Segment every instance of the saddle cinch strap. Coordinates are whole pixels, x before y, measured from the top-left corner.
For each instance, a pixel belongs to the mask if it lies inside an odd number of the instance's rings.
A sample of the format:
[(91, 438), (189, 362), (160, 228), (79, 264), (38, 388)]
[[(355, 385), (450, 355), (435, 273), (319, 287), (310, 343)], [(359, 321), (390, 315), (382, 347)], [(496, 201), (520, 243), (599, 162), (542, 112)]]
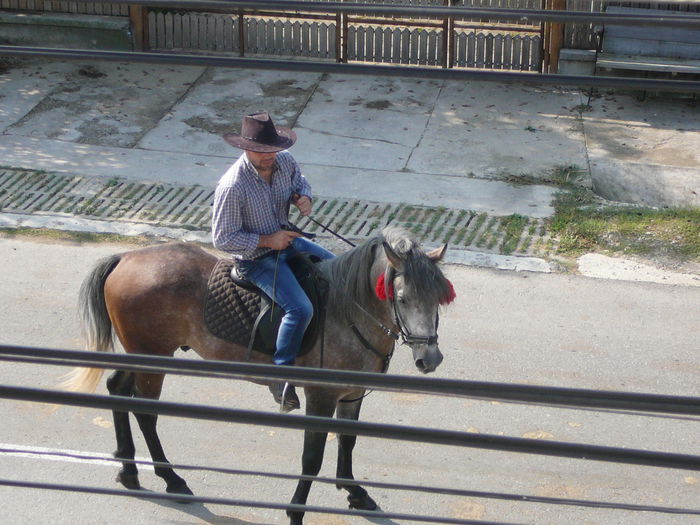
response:
[[(205, 304), (205, 322), (212, 335), (249, 349), (248, 360), (253, 350), (270, 355), (274, 355), (277, 333), (284, 311), (272, 302), (268, 296), (234, 270), (235, 261), (223, 259), (218, 261), (210, 276)], [(328, 289), (328, 282), (318, 269), (315, 263), (307, 256), (300, 254), (289, 259), (289, 265), (313, 305), (314, 315), (304, 337), (299, 355), (304, 355), (310, 351), (322, 330)]]

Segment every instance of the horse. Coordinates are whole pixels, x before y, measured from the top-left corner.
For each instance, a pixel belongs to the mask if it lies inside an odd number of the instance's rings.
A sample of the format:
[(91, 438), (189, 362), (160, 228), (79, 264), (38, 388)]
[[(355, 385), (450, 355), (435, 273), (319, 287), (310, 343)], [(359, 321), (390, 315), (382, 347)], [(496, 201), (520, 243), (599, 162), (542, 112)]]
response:
[[(444, 359), (437, 342), (438, 309), (454, 297), (454, 290), (438, 265), (447, 250), (445, 245), (426, 253), (411, 234), (398, 227), (387, 227), (374, 237), (335, 258), (319, 262), (318, 268), (329, 284), (324, 319), (324, 334), (304, 356), (297, 359), (295, 366), (318, 367), (322, 355), (323, 368), (372, 372), (386, 372), (397, 339), (411, 348), (415, 365), (421, 373), (432, 373)], [(108, 257), (97, 263), (82, 283), (79, 298), (87, 350), (114, 352), (115, 334), (126, 353), (171, 356), (180, 348), (192, 349), (204, 359), (271, 363), (271, 357), (216, 337), (206, 328), (203, 312), (208, 278), (220, 257), (198, 246), (186, 243), (167, 243), (138, 249)], [(358, 420), (365, 390), (357, 387), (304, 385), (306, 415)], [(156, 430), (157, 416), (134, 413), (156, 467), (154, 472), (165, 481), (167, 493), (193, 495), (183, 478), (170, 467)], [(115, 370), (105, 383), (110, 395), (159, 399), (165, 373)], [(128, 412), (113, 411), (117, 448), (113, 456), (123, 461), (116, 480), (128, 489), (140, 489)], [(302, 475), (314, 477), (320, 472), (328, 433), (306, 430), (303, 442)], [(72, 391), (94, 392), (103, 372), (101, 368), (75, 368), (62, 385)], [(357, 436), (341, 435), (338, 439), (337, 478), (353, 482), (352, 456)], [(338, 487), (347, 490), (350, 509), (377, 510), (377, 504), (359, 484), (349, 483)], [(299, 481), (290, 503), (305, 505), (312, 482), (306, 477)], [(302, 525), (304, 513), (287, 511), (291, 525)]]

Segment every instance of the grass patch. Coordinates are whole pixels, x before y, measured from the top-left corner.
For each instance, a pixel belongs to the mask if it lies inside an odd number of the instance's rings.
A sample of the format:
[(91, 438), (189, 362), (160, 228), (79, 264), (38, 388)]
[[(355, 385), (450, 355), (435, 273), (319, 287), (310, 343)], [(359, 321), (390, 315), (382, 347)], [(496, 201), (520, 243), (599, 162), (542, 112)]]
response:
[(643, 256), (649, 258), (673, 258), (681, 261), (700, 260), (700, 208), (665, 208), (661, 209), (626, 205), (602, 205), (591, 190), (575, 184), (576, 167), (560, 167), (553, 175), (554, 182), (561, 190), (556, 196), (554, 203), (555, 213), (549, 222), (551, 234), (559, 240), (557, 254), (574, 257), (589, 252), (604, 252)]
[(564, 188), (569, 188), (577, 185), (579, 178), (587, 172), (573, 165), (559, 166), (549, 173), (543, 174), (536, 176), (524, 173), (518, 174), (502, 173), (500, 178), (504, 181), (515, 186), (540, 185), (546, 185)]
[(152, 244), (159, 241), (167, 241), (166, 239), (162, 239), (145, 235), (131, 236), (109, 233), (99, 233), (78, 231), (58, 230), (46, 228), (35, 228), (22, 227), (18, 228), (6, 228), (0, 229), (0, 238), (24, 238), (77, 243), (99, 243), (106, 242), (135, 245)]
[(551, 232), (559, 237), (559, 254), (573, 256), (592, 251), (603, 251), (651, 257), (663, 257), (668, 256), (685, 260), (700, 259), (700, 208), (680, 208), (660, 209), (610, 206), (596, 207), (589, 205), (584, 198), (580, 202), (587, 204), (580, 206), (572, 205), (578, 201), (573, 195), (561, 197), (555, 205), (556, 211), (551, 224)]

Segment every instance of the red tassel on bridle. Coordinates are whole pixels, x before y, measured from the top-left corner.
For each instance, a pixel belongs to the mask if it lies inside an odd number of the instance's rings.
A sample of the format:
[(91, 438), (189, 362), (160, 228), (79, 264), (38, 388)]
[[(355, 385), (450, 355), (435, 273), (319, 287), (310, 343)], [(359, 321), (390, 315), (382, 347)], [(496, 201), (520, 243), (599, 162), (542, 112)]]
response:
[[(382, 301), (387, 300), (387, 289), (385, 281), (385, 273), (381, 273), (378, 278), (375, 287), (375, 292), (378, 298)], [(449, 290), (445, 297), (439, 303), (443, 305), (450, 304), (456, 297), (456, 293), (452, 284), (448, 279), (447, 281)], [(394, 296), (393, 284), (390, 284), (388, 288), (389, 298), (393, 300)]]
[(444, 305), (449, 304), (454, 301), (456, 297), (456, 293), (452, 284), (451, 281), (447, 280), (448, 286), (449, 286), (449, 290), (446, 296), (439, 303)]
[[(387, 298), (387, 289), (385, 283), (385, 274), (384, 272), (379, 275), (377, 280), (375, 288), (375, 292), (377, 296), (381, 301), (385, 301)], [(392, 301), (394, 297), (393, 290), (393, 282), (389, 286), (389, 296)]]

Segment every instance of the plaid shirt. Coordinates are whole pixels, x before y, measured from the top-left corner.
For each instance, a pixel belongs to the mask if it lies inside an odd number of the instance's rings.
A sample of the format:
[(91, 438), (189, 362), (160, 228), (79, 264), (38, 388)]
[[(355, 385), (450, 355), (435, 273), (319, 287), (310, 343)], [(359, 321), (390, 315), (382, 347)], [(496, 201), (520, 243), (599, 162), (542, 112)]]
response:
[(312, 197), (311, 188), (291, 154), (287, 150), (277, 153), (270, 185), (265, 182), (244, 153), (239, 158), (223, 176), (216, 187), (212, 213), (212, 230), (213, 244), (217, 249), (230, 253), (237, 259), (254, 259), (270, 251), (270, 248), (258, 248), (260, 235), (268, 235), (276, 232), (288, 224), (289, 203), (293, 193)]

